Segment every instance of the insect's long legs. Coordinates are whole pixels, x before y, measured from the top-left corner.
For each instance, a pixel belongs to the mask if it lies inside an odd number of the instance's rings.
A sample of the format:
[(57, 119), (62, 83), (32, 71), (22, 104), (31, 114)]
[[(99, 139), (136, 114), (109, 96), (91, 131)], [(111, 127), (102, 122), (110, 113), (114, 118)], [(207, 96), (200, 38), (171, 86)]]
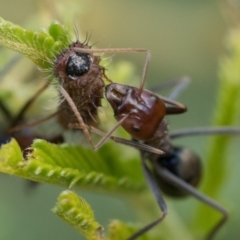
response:
[(175, 100), (184, 89), (189, 85), (190, 79), (187, 77), (183, 77), (181, 78), (177, 81), (175, 86), (174, 87), (171, 91), (171, 92), (168, 97), (170, 99)]
[(88, 127), (84, 122), (82, 116), (81, 118), (81, 114), (79, 113), (77, 108), (75, 104), (69, 95), (66, 91), (61, 85), (59, 88), (59, 90), (66, 100), (71, 108), (77, 119), (79, 123), (80, 127), (83, 131), (90, 145), (94, 148), (94, 145), (91, 139), (91, 138)]
[[(134, 140), (129, 140), (118, 137), (112, 136), (112, 135), (108, 138), (116, 142), (124, 145), (131, 146), (140, 150), (146, 151), (149, 152), (160, 155), (165, 153), (163, 151), (157, 148), (155, 148), (145, 144), (133, 141)], [(103, 132), (91, 126), (90, 128), (91, 132), (92, 132), (101, 136), (106, 136), (106, 133)]]
[(158, 224), (164, 219), (167, 214), (167, 207), (162, 196), (162, 194), (156, 181), (146, 163), (146, 158), (145, 160), (142, 156), (141, 160), (143, 169), (143, 171), (149, 186), (151, 189), (153, 193), (162, 212), (162, 214), (159, 218), (147, 225), (143, 228), (141, 229), (129, 238), (126, 240), (133, 240), (145, 233)]
[(139, 88), (139, 94), (140, 96), (143, 90), (146, 77), (147, 71), (151, 55), (150, 51), (146, 49), (142, 48), (118, 48), (94, 49), (76, 48), (74, 48), (75, 51), (85, 53), (134, 53), (145, 52), (146, 54), (146, 56), (142, 74), (142, 76)]
[(211, 207), (220, 213), (221, 213), (222, 217), (218, 223), (213, 227), (205, 239), (210, 240), (221, 227), (224, 224), (228, 217), (228, 213), (225, 208), (221, 206), (216, 202), (214, 200), (198, 191), (198, 190), (181, 179), (177, 177), (172, 173), (166, 169), (164, 168), (159, 167), (159, 165), (154, 161), (152, 161), (154, 167), (159, 175), (164, 179), (170, 183), (174, 184), (175, 186), (180, 188), (186, 192), (190, 194), (207, 205)]
[(16, 126), (17, 122), (18, 124), (20, 120), (21, 121), (24, 115), (29, 108), (39, 96), (44, 90), (46, 90), (49, 85), (49, 83), (47, 82), (25, 103), (21, 110), (17, 115), (16, 118), (15, 116), (11, 123), (10, 128)]
[(186, 137), (198, 135), (198, 136), (205, 135), (239, 135), (240, 133), (240, 127), (200, 127), (196, 128), (192, 128), (175, 131), (169, 134), (170, 138), (173, 139), (181, 137)]
[(101, 143), (94, 146), (89, 131), (90, 130), (95, 133), (99, 135), (103, 136), (102, 133), (101, 133), (94, 128), (85, 124), (80, 114), (77, 109), (76, 105), (75, 104), (69, 95), (66, 91), (61, 85), (59, 89), (62, 94), (70, 106), (76, 117), (78, 121), (79, 125), (78, 127), (69, 125), (70, 128), (78, 128), (82, 129), (88, 141), (92, 147), (94, 149), (98, 148), (104, 144), (102, 143), (106, 142), (106, 140), (110, 138), (110, 139), (123, 144), (135, 147), (139, 149), (143, 150), (157, 154), (163, 154), (163, 151), (159, 149), (143, 144), (128, 140), (114, 137), (110, 135), (115, 131), (118, 126), (113, 128), (111, 132), (109, 133), (105, 133), (103, 139), (104, 140), (99, 142)]
[[(117, 143), (123, 144), (124, 145), (133, 147), (139, 150), (145, 151), (160, 155), (164, 153), (163, 151), (157, 148), (152, 147), (148, 145), (136, 142), (132, 140), (129, 140), (118, 137), (111, 135), (107, 138)], [(104, 137), (108, 134), (104, 132), (91, 126), (87, 126), (89, 129), (89, 131), (98, 135)], [(71, 129), (81, 129), (79, 125), (80, 124), (70, 124), (69, 127)], [(95, 145), (94, 148), (96, 151)]]
[(55, 112), (53, 114), (49, 115), (48, 116), (36, 121), (25, 124), (22, 124), (15, 127), (11, 127), (8, 131), (9, 133), (24, 130), (22, 129), (33, 127), (44, 122), (53, 118), (59, 114), (59, 111)]
[(161, 91), (168, 90), (170, 89), (171, 91), (170, 96), (169, 94), (168, 98), (173, 99), (173, 100), (177, 98), (177, 97), (188, 85), (190, 81), (190, 80), (187, 76), (183, 76), (183, 77), (166, 81), (161, 83), (161, 84), (147, 88), (149, 89), (147, 90), (157, 93)]

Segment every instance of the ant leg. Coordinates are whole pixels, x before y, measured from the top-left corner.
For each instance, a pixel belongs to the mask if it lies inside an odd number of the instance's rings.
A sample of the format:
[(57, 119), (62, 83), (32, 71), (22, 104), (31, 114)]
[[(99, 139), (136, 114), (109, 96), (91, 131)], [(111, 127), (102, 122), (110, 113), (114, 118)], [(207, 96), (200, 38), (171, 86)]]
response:
[(23, 129), (35, 126), (42, 123), (43, 122), (44, 122), (58, 115), (59, 113), (59, 111), (56, 112), (46, 117), (34, 122), (26, 124), (19, 125), (15, 127), (11, 127), (8, 131), (9, 133), (23, 130)]
[[(114, 136), (111, 135), (107, 138), (113, 141), (124, 145), (133, 147), (139, 150), (145, 151), (160, 155), (165, 153), (163, 151), (157, 148), (152, 147), (148, 145), (136, 142), (132, 140), (129, 140)], [(89, 130), (90, 131), (100, 136), (105, 137), (106, 135), (106, 133), (101, 131), (98, 129), (91, 126), (87, 126)], [(77, 124), (69, 124), (69, 128), (72, 129), (81, 129), (81, 127)], [(96, 151), (95, 147), (94, 148)]]
[(96, 49), (92, 49), (82, 48), (74, 47), (76, 48), (72, 48), (77, 52), (86, 53), (133, 53), (144, 52), (148, 52), (148, 50), (144, 48), (108, 48)]
[(191, 80), (187, 77), (183, 77), (179, 79), (176, 83), (176, 84), (168, 97), (168, 98), (173, 100), (177, 98), (182, 91), (187, 87), (190, 81)]
[(33, 103), (40, 94), (48, 87), (49, 83), (45, 83), (32, 97), (28, 100), (22, 108), (21, 110), (13, 120), (10, 126), (11, 129), (11, 126), (15, 126), (18, 122), (22, 120), (25, 113), (28, 109)]
[(228, 213), (225, 208), (221, 206), (216, 202), (214, 200), (198, 191), (198, 190), (187, 183), (181, 179), (177, 177), (172, 173), (166, 169), (162, 168), (160, 168), (156, 161), (152, 161), (155, 169), (156, 169), (158, 174), (164, 179), (170, 183), (174, 184), (175, 186), (180, 188), (193, 196), (204, 203), (217, 211), (222, 214), (222, 217), (207, 235), (206, 239), (209, 240), (213, 238), (213, 237), (226, 221), (228, 217)]
[[(110, 137), (109, 135), (109, 139), (113, 140), (113, 141), (124, 145), (133, 147), (137, 149), (149, 152), (160, 155), (165, 153), (163, 151), (157, 148), (152, 147), (148, 145), (136, 142), (132, 140), (122, 139), (124, 138), (116, 137), (111, 135)], [(92, 132), (101, 136), (105, 137), (106, 133), (104, 133), (101, 131), (91, 126), (90, 128), (91, 132)]]
[[(156, 93), (165, 90), (171, 90), (171, 92), (174, 92), (178, 89), (180, 88), (180, 90), (178, 90), (178, 96), (184, 88), (186, 88), (190, 81), (191, 80), (187, 77), (182, 77), (180, 78), (174, 79), (166, 81), (160, 84), (149, 88), (148, 90), (149, 90)], [(167, 97), (174, 100), (177, 96), (173, 98), (170, 96)], [(173, 93), (169, 93), (171, 94)]]
[(197, 127), (199, 128), (186, 129), (175, 131), (169, 134), (170, 138), (173, 139), (180, 137), (185, 137), (199, 135), (240, 135), (240, 127)]
[(175, 114), (180, 114), (186, 112), (187, 110), (186, 106), (185, 106), (179, 102), (177, 102), (168, 98), (162, 97), (164, 96), (159, 96), (159, 97), (166, 105), (165, 104), (166, 108), (166, 115)]
[(127, 239), (128, 240), (133, 240), (145, 233), (154, 227), (158, 224), (164, 219), (167, 214), (167, 207), (162, 196), (162, 194), (159, 189), (159, 187), (157, 183), (155, 178), (153, 176), (145, 161), (147, 161), (142, 157), (141, 161), (142, 163), (143, 171), (146, 178), (147, 182), (153, 193), (162, 212), (162, 215), (157, 219), (144, 227)]
[(80, 127), (83, 131), (89, 143), (92, 147), (94, 150), (94, 144), (92, 142), (91, 137), (89, 132), (89, 128), (88, 125), (85, 124), (80, 114), (77, 109), (76, 105), (75, 104), (69, 95), (66, 91), (61, 85), (59, 88), (59, 90), (66, 100), (74, 113), (79, 123)]
[(99, 142), (99, 143), (95, 145), (94, 149), (97, 150), (105, 143), (117, 128), (125, 121), (128, 116), (129, 118), (130, 113), (127, 114), (119, 121), (118, 122), (110, 131), (106, 134), (105, 135)]
[(151, 55), (150, 51), (146, 49), (142, 48), (119, 48), (95, 49), (76, 48), (75, 48), (73, 49), (78, 52), (89, 53), (135, 53), (144, 52), (146, 53), (146, 57), (145, 62), (143, 69), (142, 78), (140, 84), (139, 90), (139, 94), (140, 96), (143, 90), (146, 77), (146, 75), (150, 59)]

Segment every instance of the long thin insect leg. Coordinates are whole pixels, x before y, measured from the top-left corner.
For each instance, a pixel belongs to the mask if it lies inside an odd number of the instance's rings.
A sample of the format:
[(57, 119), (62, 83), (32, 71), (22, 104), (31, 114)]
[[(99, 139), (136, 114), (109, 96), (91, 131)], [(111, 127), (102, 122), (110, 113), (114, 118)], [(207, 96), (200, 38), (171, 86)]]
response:
[(77, 109), (76, 105), (75, 104), (69, 95), (66, 91), (61, 85), (59, 88), (59, 90), (66, 100), (74, 113), (79, 123), (80, 127), (83, 131), (89, 143), (93, 148), (94, 150), (94, 144), (92, 142), (90, 134), (88, 130), (89, 129), (87, 125), (84, 122), (80, 114)]
[(100, 140), (98, 144), (95, 145), (94, 149), (97, 150), (106, 142), (113, 133), (127, 118), (128, 116), (129, 118), (130, 112), (127, 114), (119, 121), (118, 122), (104, 137)]
[(193, 128), (185, 129), (177, 131), (173, 131), (173, 132), (169, 134), (170, 138), (173, 139), (181, 137), (186, 137), (198, 135), (198, 136), (200, 135), (204, 136), (205, 135), (240, 135), (240, 127), (200, 127), (196, 128)]
[(142, 48), (114, 48), (92, 49), (79, 48), (75, 48), (73, 49), (77, 52), (90, 53), (133, 53), (144, 52), (146, 53), (146, 57), (145, 62), (143, 69), (142, 78), (140, 84), (139, 90), (139, 94), (140, 96), (143, 90), (146, 77), (146, 75), (150, 59), (151, 55), (150, 51), (146, 49)]
[[(78, 52), (91, 53), (132, 53), (145, 52), (146, 54), (145, 62), (144, 64), (141, 81), (140, 83), (138, 95), (139, 94), (140, 96), (143, 90), (146, 78), (147, 71), (150, 60), (151, 54), (149, 50), (142, 48), (114, 48), (108, 49), (110, 48), (104, 49), (92, 49), (78, 48), (74, 48), (74, 50)], [(105, 79), (109, 80), (108, 78)], [(111, 79), (110, 82), (112, 82)], [(106, 75), (105, 76), (106, 78)]]
[(146, 52), (149, 50), (142, 48), (108, 48), (96, 49), (92, 49), (82, 48), (74, 47), (76, 48), (72, 48), (77, 52), (86, 53), (129, 53), (127, 52), (131, 53)]
[(167, 207), (165, 203), (156, 181), (156, 180), (153, 176), (145, 161), (146, 161), (143, 157), (141, 161), (142, 163), (143, 171), (149, 186), (154, 194), (155, 197), (160, 208), (162, 212), (162, 215), (157, 219), (141, 229), (129, 238), (126, 240), (133, 240), (145, 233), (155, 226), (163, 220), (167, 214)]
[(10, 128), (14, 126), (16, 126), (17, 122), (18, 124), (20, 120), (21, 121), (23, 117), (26, 112), (36, 99), (49, 85), (49, 83), (45, 83), (32, 97), (28, 100), (22, 108), (20, 112), (18, 113), (16, 117), (15, 116), (11, 123)]
[(168, 97), (170, 99), (175, 100), (184, 89), (189, 85), (190, 81), (191, 80), (187, 77), (183, 77), (181, 78), (177, 81), (175, 86), (174, 87), (171, 91), (171, 92)]
[(17, 127), (12, 127), (7, 131), (10, 133), (18, 131), (20, 131), (26, 128), (33, 127), (46, 121), (51, 119), (59, 114), (59, 111), (55, 112), (53, 114), (49, 115), (48, 116), (34, 122), (29, 123), (16, 126)]
[[(176, 91), (177, 90), (174, 90), (179, 88), (179, 85), (184, 85), (184, 87), (181, 87), (181, 91), (179, 91), (179, 93), (186, 87), (189, 82), (190, 81), (188, 77), (182, 77), (180, 78), (174, 79), (163, 82), (158, 85), (148, 88), (148, 90), (153, 92), (156, 93), (160, 91), (169, 90), (170, 88), (171, 92), (170, 95), (171, 93)], [(169, 96), (167, 97), (171, 99), (176, 99)]]
[(222, 214), (222, 218), (217, 223), (208, 234), (206, 238), (208, 240), (212, 239), (215, 234), (221, 227), (226, 221), (228, 217), (228, 213), (225, 208), (224, 208), (212, 199), (198, 191), (198, 190), (179, 178), (177, 177), (169, 171), (167, 169), (159, 167), (159, 165), (154, 161), (153, 160), (154, 167), (159, 175), (163, 178), (170, 183), (174, 184), (175, 186), (180, 188), (193, 196), (207, 205), (211, 207), (217, 211), (221, 214)]
[[(124, 145), (133, 147), (139, 150), (145, 151), (160, 155), (165, 153), (163, 151), (157, 148), (152, 147), (148, 145), (140, 143), (130, 140), (129, 140), (114, 136), (111, 135), (110, 137), (109, 135), (109, 139), (113, 141)], [(106, 133), (101, 131), (100, 130), (95, 128), (91, 126), (87, 126), (91, 132), (103, 137), (106, 136)], [(72, 129), (81, 129), (79, 125), (73, 124), (69, 124), (69, 128)]]

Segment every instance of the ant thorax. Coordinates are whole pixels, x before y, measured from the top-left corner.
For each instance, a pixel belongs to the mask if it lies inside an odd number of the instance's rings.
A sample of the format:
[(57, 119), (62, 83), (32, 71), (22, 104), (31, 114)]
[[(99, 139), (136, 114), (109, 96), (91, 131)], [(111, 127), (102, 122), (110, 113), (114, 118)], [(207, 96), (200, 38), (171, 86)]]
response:
[[(54, 67), (54, 74), (62, 86), (68, 93), (71, 98), (75, 104), (83, 119), (86, 124), (91, 125), (96, 125), (98, 118), (97, 113), (97, 109), (101, 104), (101, 100), (103, 97), (103, 91), (104, 83), (102, 79), (103, 73), (104, 68), (99, 65), (99, 63), (101, 60), (99, 56), (94, 56), (93, 54), (87, 53), (76, 52), (73, 48), (79, 48), (90, 49), (90, 47), (81, 43), (78, 41), (73, 43), (66, 49), (61, 52), (58, 56), (55, 62)], [(60, 101), (59, 112), (58, 118), (60, 123), (64, 128), (68, 128), (68, 125), (71, 124), (78, 123), (75, 115), (69, 105), (66, 101)]]

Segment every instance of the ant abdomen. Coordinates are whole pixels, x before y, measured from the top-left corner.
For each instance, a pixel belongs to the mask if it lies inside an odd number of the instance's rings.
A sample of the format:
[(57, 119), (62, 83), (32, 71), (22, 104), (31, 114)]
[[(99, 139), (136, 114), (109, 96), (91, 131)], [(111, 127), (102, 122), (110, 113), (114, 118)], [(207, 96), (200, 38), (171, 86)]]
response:
[[(200, 158), (193, 152), (186, 148), (174, 147), (171, 153), (167, 153), (158, 157), (157, 162), (161, 167), (165, 168), (176, 176), (196, 188), (200, 180), (202, 172), (202, 166)], [(176, 186), (170, 182), (159, 175), (153, 167), (153, 171), (155, 175), (161, 190), (166, 194), (170, 196), (177, 197), (183, 197), (188, 195), (186, 191), (182, 190), (179, 186)]]
[(151, 92), (146, 90), (142, 90), (141, 94), (139, 94), (139, 88), (134, 87), (126, 85), (122, 85), (113, 83), (106, 86), (106, 97), (108, 101), (111, 105), (114, 111), (114, 116), (118, 121), (128, 114), (129, 114), (128, 118), (120, 125), (135, 139), (143, 140), (147, 139), (154, 135), (155, 132), (165, 115), (166, 109), (164, 103), (158, 96)]

